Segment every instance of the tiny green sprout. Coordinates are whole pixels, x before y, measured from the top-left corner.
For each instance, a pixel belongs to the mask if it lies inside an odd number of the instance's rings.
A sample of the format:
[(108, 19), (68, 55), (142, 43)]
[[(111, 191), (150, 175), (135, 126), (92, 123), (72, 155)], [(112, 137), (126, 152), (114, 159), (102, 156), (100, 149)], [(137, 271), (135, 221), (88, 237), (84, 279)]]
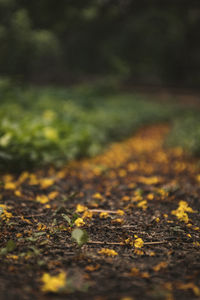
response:
[(78, 220), (79, 216), (77, 213), (75, 213), (72, 215), (71, 224), (75, 224), (74, 223), (76, 220), (77, 218)]
[(76, 228), (76, 229), (73, 230), (71, 236), (72, 236), (72, 240), (73, 238), (81, 248), (84, 244), (86, 244), (88, 240), (88, 235), (86, 231), (81, 229)]

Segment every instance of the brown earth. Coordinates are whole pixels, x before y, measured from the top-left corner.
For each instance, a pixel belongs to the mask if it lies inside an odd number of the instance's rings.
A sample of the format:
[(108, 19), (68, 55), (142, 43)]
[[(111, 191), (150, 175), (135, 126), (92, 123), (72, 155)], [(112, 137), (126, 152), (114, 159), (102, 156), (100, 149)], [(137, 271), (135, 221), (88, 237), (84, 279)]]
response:
[[(103, 300), (118, 299), (122, 300), (141, 299), (200, 299), (200, 221), (198, 212), (200, 199), (200, 163), (195, 159), (187, 156), (181, 148), (167, 149), (163, 148), (163, 140), (168, 131), (168, 125), (160, 125), (143, 128), (133, 137), (123, 142), (114, 144), (101, 155), (95, 158), (73, 162), (59, 170), (51, 168), (33, 173), (24, 172), (18, 176), (7, 174), (1, 177), (1, 225), (0, 244), (1, 248), (0, 289), (0, 299), (88, 299)], [(90, 240), (80, 248), (70, 236), (75, 227), (86, 230)], [(69, 217), (72, 225), (68, 225)]]

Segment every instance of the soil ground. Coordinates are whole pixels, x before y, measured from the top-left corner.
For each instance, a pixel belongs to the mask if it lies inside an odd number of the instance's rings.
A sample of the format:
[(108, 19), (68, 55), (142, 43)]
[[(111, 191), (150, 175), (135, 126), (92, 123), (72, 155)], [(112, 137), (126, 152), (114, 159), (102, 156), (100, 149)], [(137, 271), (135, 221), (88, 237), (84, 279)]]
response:
[[(51, 168), (47, 170), (39, 170), (33, 173), (24, 172), (16, 176), (8, 174), (1, 177), (1, 202), (2, 206), (0, 243), (1, 247), (0, 300), (23, 299), (88, 299), (103, 300), (118, 299), (122, 300), (141, 299), (164, 299), (168, 300), (179, 299), (200, 299), (200, 220), (198, 211), (200, 199), (200, 165), (198, 160), (190, 157), (179, 148), (167, 149), (163, 146), (164, 138), (169, 129), (167, 125), (156, 125), (143, 128), (134, 136), (125, 141), (111, 145), (103, 154), (97, 157), (74, 162), (58, 170)], [(72, 230), (78, 227), (87, 231), (89, 238), (88, 242), (80, 248), (71, 237)], [(51, 276), (58, 276), (66, 273), (66, 286), (53, 292), (48, 292), (54, 283)], [(43, 277), (45, 273), (49, 281), (45, 290)], [(73, 221), (70, 227), (68, 217)]]

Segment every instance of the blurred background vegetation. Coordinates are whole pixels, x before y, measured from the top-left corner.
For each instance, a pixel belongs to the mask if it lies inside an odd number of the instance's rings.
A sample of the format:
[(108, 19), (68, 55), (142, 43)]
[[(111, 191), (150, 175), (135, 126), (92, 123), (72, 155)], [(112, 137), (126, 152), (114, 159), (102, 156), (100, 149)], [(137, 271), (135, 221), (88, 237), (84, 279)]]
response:
[(198, 87), (200, 83), (200, 41), (199, 37), (200, 27), (200, 0), (164, 0), (143, 0), (139, 1), (131, 0), (42, 0), (38, 1), (28, 0), (0, 0), (0, 76), (8, 76), (23, 82), (46, 83), (69, 83), (106, 76), (117, 76), (122, 80), (136, 83)]
[(169, 121), (180, 113), (176, 106), (171, 105), (155, 103), (134, 94), (127, 94), (118, 93), (113, 90), (109, 92), (105, 89), (104, 94), (100, 94), (96, 84), (93, 89), (84, 85), (71, 88), (29, 87), (24, 88), (11, 86), (9, 81), (1, 81), (0, 88), (1, 99), (0, 108), (0, 170), (11, 169), (17, 172), (22, 169), (28, 169), (40, 166), (49, 165), (60, 166), (67, 161), (84, 157), (97, 155), (111, 142), (122, 139), (130, 135), (141, 126), (158, 122)]
[(197, 89), (200, 85), (200, 0), (86, 0), (42, 0), (38, 1), (28, 0), (0, 0), (0, 170), (16, 170), (50, 164), (58, 166), (69, 160), (95, 155), (111, 142), (125, 138), (141, 125), (167, 121), (171, 126), (172, 130), (167, 140), (167, 145), (184, 147), (189, 153), (200, 155), (200, 119), (198, 110), (171, 104), (177, 99), (161, 101), (150, 101), (152, 97), (137, 96), (134, 91), (135, 86), (173, 87)]

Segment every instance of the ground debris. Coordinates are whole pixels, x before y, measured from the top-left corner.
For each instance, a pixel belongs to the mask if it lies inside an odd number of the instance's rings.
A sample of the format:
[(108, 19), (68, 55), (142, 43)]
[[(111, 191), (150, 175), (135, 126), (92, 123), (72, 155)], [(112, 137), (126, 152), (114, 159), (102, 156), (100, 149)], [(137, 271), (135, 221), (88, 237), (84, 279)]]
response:
[(168, 149), (163, 148), (163, 141), (169, 127), (165, 125), (144, 127), (134, 136), (123, 142), (113, 144), (107, 151), (97, 157), (72, 162), (58, 170), (53, 168), (38, 170), (34, 173), (24, 172), (18, 175), (4, 174), (1, 179), (0, 214), (1, 233), (0, 238), (0, 258), (1, 262), (0, 281), (0, 299), (46, 299), (47, 294), (51, 292), (51, 299), (62, 299), (66, 295), (72, 299), (197, 299), (200, 295), (200, 219), (198, 210), (200, 198), (200, 167), (195, 158), (189, 158), (180, 148)]

